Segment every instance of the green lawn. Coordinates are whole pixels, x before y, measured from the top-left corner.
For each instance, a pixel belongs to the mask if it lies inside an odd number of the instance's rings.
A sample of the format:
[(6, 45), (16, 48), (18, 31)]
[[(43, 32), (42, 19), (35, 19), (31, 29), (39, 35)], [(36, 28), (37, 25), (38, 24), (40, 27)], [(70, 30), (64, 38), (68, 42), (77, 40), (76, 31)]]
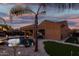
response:
[(52, 42), (50, 41), (46, 41), (48, 42), (44, 42), (45, 47), (44, 45), (44, 47), (47, 53), (51, 56), (71, 56), (71, 55), (75, 56), (79, 56), (79, 47), (74, 46), (61, 43)]

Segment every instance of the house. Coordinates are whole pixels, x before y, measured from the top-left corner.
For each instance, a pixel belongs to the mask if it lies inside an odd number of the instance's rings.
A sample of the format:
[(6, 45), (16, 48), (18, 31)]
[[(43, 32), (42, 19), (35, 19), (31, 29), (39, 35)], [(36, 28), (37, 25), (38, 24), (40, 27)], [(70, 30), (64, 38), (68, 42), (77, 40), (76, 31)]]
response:
[(0, 31), (6, 31), (14, 29), (12, 27), (8, 25), (0, 24)]
[[(40, 33), (41, 34), (43, 39), (47, 39), (58, 40), (62, 40), (68, 37), (69, 37), (70, 31), (70, 29), (68, 27), (67, 21), (63, 21), (55, 22), (49, 20), (45, 20), (39, 24), (38, 27), (38, 33)], [(25, 35), (32, 35), (34, 38), (34, 25), (29, 25), (27, 26), (22, 27), (19, 29), (25, 32)]]
[(5, 37), (6, 36), (8, 31), (13, 30), (13, 28), (11, 26), (3, 24), (0, 24), (0, 37), (3, 37), (1, 36)]

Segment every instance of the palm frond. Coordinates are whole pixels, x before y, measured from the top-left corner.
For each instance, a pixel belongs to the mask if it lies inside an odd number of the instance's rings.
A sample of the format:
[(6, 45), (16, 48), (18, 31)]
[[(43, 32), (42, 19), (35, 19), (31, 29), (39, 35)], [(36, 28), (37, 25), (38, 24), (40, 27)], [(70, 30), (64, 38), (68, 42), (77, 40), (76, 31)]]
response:
[(18, 16), (19, 15), (25, 14), (34, 13), (30, 8), (26, 7), (18, 6), (14, 6), (12, 9), (11, 7), (10, 14)]

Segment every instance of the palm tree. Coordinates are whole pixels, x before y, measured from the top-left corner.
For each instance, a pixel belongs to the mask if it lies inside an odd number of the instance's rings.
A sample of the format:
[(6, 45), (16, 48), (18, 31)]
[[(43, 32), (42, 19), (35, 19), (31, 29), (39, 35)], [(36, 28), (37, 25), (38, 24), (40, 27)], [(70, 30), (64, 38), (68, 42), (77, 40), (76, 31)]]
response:
[(39, 12), (41, 11), (39, 10), (43, 7), (44, 9), (46, 6), (46, 4), (39, 4), (38, 7), (37, 12), (35, 12), (31, 9), (28, 7), (16, 6), (15, 5), (12, 9), (11, 7), (10, 14), (10, 18), (12, 22), (12, 17), (15, 16), (21, 15), (24, 14), (29, 14), (30, 13), (35, 15), (35, 20), (34, 27), (34, 31), (35, 43), (35, 51), (38, 51), (38, 41), (37, 37), (38, 25), (38, 15), (44, 13), (42, 14), (46, 13), (45, 8), (44, 11)]

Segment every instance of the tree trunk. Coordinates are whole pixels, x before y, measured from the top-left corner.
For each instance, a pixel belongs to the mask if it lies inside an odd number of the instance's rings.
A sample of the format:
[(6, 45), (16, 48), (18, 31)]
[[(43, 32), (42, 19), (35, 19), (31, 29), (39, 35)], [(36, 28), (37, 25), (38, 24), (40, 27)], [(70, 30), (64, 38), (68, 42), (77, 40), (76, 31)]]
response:
[(38, 30), (38, 15), (36, 13), (35, 18), (34, 30), (35, 40), (35, 52), (39, 51), (38, 50), (38, 37), (37, 39), (38, 33), (37, 34)]

